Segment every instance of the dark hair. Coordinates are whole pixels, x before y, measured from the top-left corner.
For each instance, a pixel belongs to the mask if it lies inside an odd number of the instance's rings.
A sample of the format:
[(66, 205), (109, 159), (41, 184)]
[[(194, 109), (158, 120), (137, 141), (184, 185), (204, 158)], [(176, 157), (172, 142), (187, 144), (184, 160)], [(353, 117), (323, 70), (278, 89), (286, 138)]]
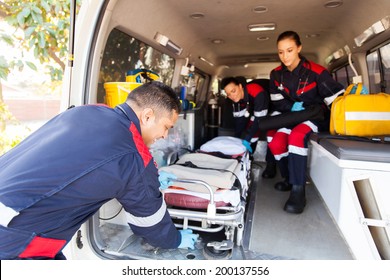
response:
[(222, 79), (221, 84), (221, 88), (224, 89), (228, 84), (233, 83), (236, 85), (242, 84), (240, 85), (245, 86), (246, 82), (246, 78), (242, 76), (238, 76), (236, 77), (226, 77)]
[(156, 81), (152, 81), (144, 84), (138, 87), (131, 92), (127, 97), (127, 101), (134, 102), (138, 107), (143, 108), (151, 108), (156, 111), (159, 112), (165, 111), (171, 113), (173, 110), (180, 114), (181, 108), (181, 104), (179, 99), (175, 91), (170, 87), (166, 85), (161, 82)]
[(282, 40), (286, 39), (290, 39), (295, 41), (295, 42), (298, 47), (302, 45), (299, 35), (294, 31), (285, 31), (279, 35), (277, 39), (277, 43)]

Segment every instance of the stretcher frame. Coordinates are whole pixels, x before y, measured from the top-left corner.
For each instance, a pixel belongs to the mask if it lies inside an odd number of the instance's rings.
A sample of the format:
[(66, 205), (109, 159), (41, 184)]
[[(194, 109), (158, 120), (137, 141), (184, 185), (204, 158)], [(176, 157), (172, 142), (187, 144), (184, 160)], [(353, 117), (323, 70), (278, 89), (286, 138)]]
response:
[[(245, 221), (244, 220), (246, 205), (246, 201), (250, 184), (250, 164), (249, 155), (247, 152), (242, 155), (240, 162), (241, 166), (240, 170), (244, 173), (239, 178), (245, 177), (245, 181), (239, 179), (242, 187), (240, 203), (236, 206), (224, 206), (216, 207), (213, 188), (206, 182), (196, 179), (184, 179), (178, 178), (171, 181), (175, 182), (200, 185), (207, 190), (209, 197), (209, 202), (207, 207), (204, 212), (187, 209), (178, 209), (167, 206), (170, 216), (174, 219), (182, 220), (182, 224), (178, 223), (174, 223), (177, 228), (190, 229), (200, 232), (207, 232), (209, 233), (218, 232), (225, 229), (225, 233), (226, 239), (230, 241), (229, 244), (235, 243), (238, 247), (242, 245)], [(192, 225), (190, 223), (191, 221), (200, 222), (200, 226)]]

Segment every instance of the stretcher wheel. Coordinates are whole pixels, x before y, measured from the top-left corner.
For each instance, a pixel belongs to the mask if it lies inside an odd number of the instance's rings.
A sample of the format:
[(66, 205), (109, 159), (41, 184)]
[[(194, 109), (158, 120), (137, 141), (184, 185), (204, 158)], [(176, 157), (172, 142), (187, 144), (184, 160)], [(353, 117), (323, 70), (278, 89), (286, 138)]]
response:
[(233, 249), (219, 248), (215, 246), (210, 246), (209, 247), (210, 243), (206, 243), (204, 246), (203, 250), (203, 254), (206, 259), (211, 260), (226, 260), (231, 258), (232, 256)]

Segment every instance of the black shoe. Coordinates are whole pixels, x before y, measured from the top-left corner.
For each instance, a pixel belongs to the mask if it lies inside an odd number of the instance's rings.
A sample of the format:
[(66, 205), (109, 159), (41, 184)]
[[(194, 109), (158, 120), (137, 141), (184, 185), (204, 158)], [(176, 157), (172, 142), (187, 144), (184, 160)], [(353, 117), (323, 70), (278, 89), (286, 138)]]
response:
[(286, 179), (283, 181), (279, 182), (274, 185), (274, 188), (279, 191), (290, 191), (292, 189), (292, 185), (288, 183), (288, 180)]
[(267, 163), (267, 165), (265, 169), (262, 174), (262, 177), (265, 178), (274, 178), (276, 175), (276, 163)]
[(303, 212), (304, 209), (306, 204), (305, 191), (305, 186), (303, 185), (293, 185), (292, 188), (289, 198), (285, 204), (284, 209), (284, 211), (295, 214), (299, 214)]

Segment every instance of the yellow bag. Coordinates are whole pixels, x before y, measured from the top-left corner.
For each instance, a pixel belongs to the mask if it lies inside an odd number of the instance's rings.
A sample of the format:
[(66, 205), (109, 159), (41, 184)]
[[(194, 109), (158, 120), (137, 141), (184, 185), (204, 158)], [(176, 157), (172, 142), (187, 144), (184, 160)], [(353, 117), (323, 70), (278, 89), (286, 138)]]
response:
[(382, 93), (361, 95), (362, 84), (359, 83), (355, 94), (349, 94), (354, 85), (353, 84), (349, 85), (343, 95), (336, 98), (332, 104), (331, 108), (330, 133), (336, 135), (334, 134), (357, 136), (375, 136), (390, 135), (390, 94)]

